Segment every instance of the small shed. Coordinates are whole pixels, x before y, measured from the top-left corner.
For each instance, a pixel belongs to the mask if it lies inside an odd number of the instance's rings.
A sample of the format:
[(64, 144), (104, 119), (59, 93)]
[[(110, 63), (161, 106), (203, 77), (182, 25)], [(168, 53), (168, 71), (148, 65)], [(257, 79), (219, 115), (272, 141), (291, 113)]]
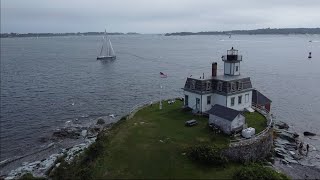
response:
[(242, 130), (245, 123), (245, 118), (241, 113), (241, 112), (227, 107), (216, 104), (208, 111), (209, 117), (209, 124), (212, 124), (220, 128), (223, 132), (227, 134), (231, 134), (234, 132), (238, 132)]
[(252, 93), (252, 103), (256, 105), (258, 108), (265, 109), (269, 112), (270, 112), (271, 108), (271, 103), (272, 101), (260, 92), (256, 90), (253, 90)]

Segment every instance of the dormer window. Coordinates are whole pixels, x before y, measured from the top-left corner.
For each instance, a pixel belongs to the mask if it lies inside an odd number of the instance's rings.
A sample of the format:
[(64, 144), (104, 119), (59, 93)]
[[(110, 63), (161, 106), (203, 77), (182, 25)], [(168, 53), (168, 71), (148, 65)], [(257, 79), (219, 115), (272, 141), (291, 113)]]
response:
[(238, 81), (237, 84), (237, 88), (238, 90), (242, 90), (243, 86), (243, 83), (240, 81)]
[(212, 82), (208, 81), (206, 83), (206, 89), (207, 91), (211, 90), (211, 83)]
[(191, 89), (195, 89), (195, 86), (196, 82), (197, 81), (193, 80), (191, 82)]
[(236, 84), (232, 82), (230, 84), (231, 88), (230, 88), (232, 92), (236, 91)]
[(219, 81), (217, 85), (217, 89), (218, 91), (222, 91), (222, 87), (223, 83)]

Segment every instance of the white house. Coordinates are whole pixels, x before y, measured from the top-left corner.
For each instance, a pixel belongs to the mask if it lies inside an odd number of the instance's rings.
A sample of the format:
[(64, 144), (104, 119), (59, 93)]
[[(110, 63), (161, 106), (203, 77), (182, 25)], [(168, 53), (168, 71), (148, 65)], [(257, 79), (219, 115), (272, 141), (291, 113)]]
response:
[(240, 73), (240, 63), (242, 60), (242, 56), (238, 54), (238, 50), (233, 49), (227, 50), (227, 55), (221, 57), (224, 64), (224, 75), (217, 75), (217, 62), (212, 63), (212, 76), (206, 79), (204, 78), (194, 78), (188, 77), (186, 81), (185, 85), (183, 89), (184, 91), (185, 99), (184, 103), (185, 107), (189, 107), (198, 112), (207, 112), (216, 104), (230, 108), (236, 110), (242, 111), (246, 108), (251, 107), (252, 101), (252, 92), (253, 88), (251, 82), (250, 77), (244, 76)]
[(219, 129), (223, 131), (226, 134), (232, 134), (230, 133), (241, 131), (245, 122), (245, 118), (241, 113), (241, 112), (227, 107), (216, 104), (208, 111), (209, 115), (209, 124), (214, 124), (214, 125), (219, 127)]

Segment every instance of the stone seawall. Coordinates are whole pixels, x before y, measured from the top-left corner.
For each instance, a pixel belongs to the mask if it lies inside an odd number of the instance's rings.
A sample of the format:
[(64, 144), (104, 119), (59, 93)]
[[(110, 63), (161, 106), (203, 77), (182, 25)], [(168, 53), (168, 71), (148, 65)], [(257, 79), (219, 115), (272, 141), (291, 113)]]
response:
[(233, 161), (242, 162), (249, 162), (258, 160), (264, 158), (268, 155), (272, 148), (273, 144), (273, 128), (270, 128), (269, 130), (254, 141), (250, 141), (250, 143), (246, 142), (242, 144), (243, 143), (238, 143), (238, 145), (234, 146), (230, 146), (229, 148), (222, 150), (222, 154), (228, 158)]

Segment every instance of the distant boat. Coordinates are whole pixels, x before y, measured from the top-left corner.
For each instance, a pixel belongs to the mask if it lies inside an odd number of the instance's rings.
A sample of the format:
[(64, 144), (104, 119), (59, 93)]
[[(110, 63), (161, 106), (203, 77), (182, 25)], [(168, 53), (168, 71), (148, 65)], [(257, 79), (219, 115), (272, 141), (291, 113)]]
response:
[(116, 59), (116, 56), (112, 46), (112, 44), (110, 40), (107, 35), (106, 30), (105, 31), (103, 38), (103, 42), (100, 52), (99, 56), (97, 56), (97, 60), (112, 60)]

